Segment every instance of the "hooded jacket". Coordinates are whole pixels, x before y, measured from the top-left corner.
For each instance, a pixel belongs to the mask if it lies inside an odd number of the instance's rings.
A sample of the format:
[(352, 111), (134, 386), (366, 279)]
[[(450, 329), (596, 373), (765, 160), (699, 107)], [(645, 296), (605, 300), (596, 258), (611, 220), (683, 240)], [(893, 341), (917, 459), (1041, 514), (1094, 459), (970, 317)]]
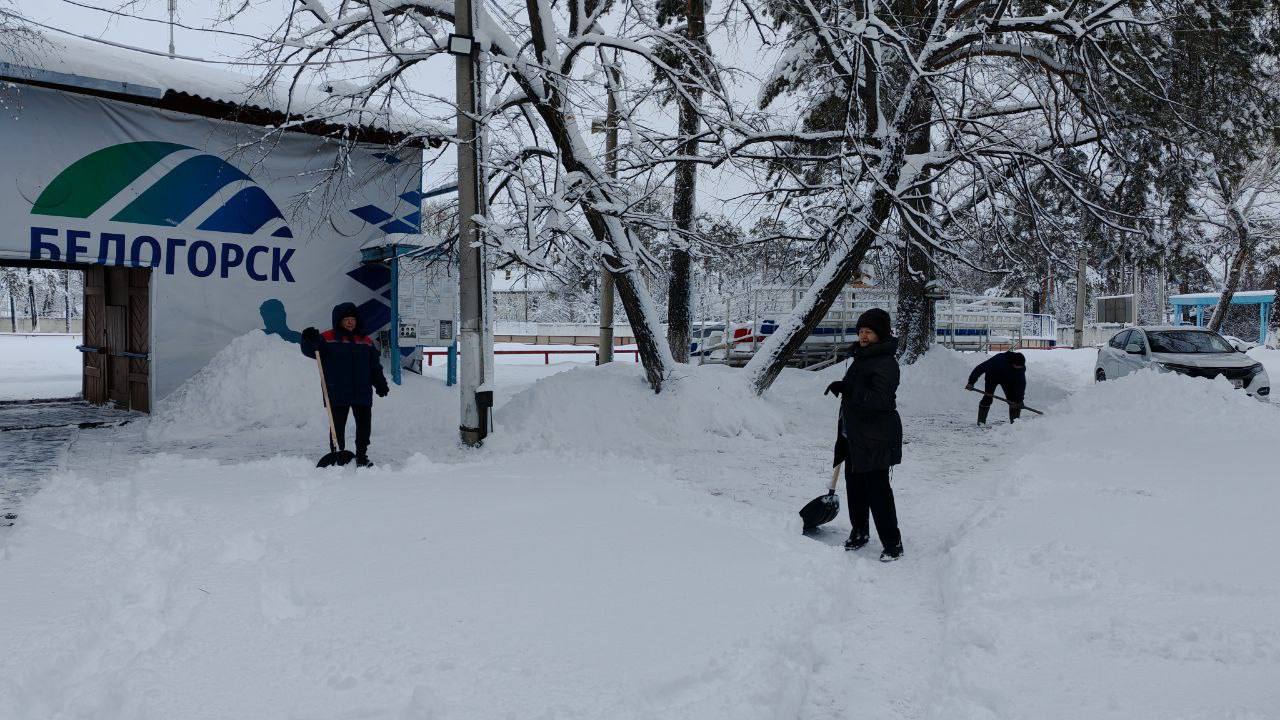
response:
[(1004, 391), (1008, 400), (1015, 402), (1021, 402), (1024, 398), (1026, 386), (1026, 377), (1025, 368), (1013, 368), (1013, 361), (1018, 353), (1008, 351), (997, 354), (975, 367), (966, 382), (970, 385), (974, 385), (980, 376), (985, 375), (986, 379), (986, 392), (991, 393), (996, 386), (1000, 386)]
[[(337, 405), (371, 406), (374, 388), (384, 392), (389, 388), (381, 367), (379, 350), (370, 337), (364, 334), (355, 304), (347, 302), (333, 307), (332, 318), (333, 328), (322, 333), (319, 342), (310, 343), (304, 338), (301, 342), (302, 354), (315, 358), (317, 351), (321, 358), (330, 404)], [(356, 330), (349, 332), (341, 328), (341, 319), (347, 316), (355, 316), (357, 321)]]
[(895, 356), (898, 343), (897, 338), (889, 337), (883, 341), (864, 347), (855, 345), (852, 361), (840, 385), (841, 393), (841, 432), (837, 436), (833, 466), (845, 461), (854, 473), (885, 469), (902, 462), (902, 422), (896, 407), (896, 394), (901, 373)]

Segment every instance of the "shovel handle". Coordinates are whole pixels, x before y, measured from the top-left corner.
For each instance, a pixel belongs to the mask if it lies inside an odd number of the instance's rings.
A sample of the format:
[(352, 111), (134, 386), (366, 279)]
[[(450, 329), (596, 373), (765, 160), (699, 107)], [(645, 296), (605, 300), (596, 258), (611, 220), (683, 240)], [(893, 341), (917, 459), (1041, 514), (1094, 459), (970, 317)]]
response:
[(327, 383), (325, 379), (319, 348), (317, 349), (315, 357), (321, 380), (323, 399), (329, 426), (331, 441), (336, 451), (341, 449), (338, 442), (332, 411), (327, 390)]
[[(967, 389), (985, 396), (1000, 400), (1008, 404), (1012, 405), (1016, 404), (997, 394), (985, 392), (976, 388), (967, 388)], [(1038, 415), (1043, 415), (1044, 413), (1028, 406), (1024, 404), (1018, 403), (1018, 407), (1029, 411)]]
[(840, 471), (843, 464), (842, 462), (833, 468), (832, 477), (828, 489), (830, 493), (835, 493), (838, 483)]

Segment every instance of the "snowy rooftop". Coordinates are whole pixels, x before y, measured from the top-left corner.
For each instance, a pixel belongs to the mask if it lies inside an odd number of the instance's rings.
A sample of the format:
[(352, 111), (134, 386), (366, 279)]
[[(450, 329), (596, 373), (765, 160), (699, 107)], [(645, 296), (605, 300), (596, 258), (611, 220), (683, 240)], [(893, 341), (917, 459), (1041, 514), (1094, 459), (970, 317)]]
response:
[(277, 115), (276, 124), (287, 118), (315, 120), (327, 125), (349, 125), (401, 134), (437, 134), (433, 128), (385, 110), (354, 110), (348, 101), (333, 94), (344, 86), (337, 82), (293, 88), (292, 94), (284, 83), (262, 88), (254, 77), (230, 69), (230, 65), (216, 65), (114, 44), (106, 41), (47, 35), (38, 41), (12, 45), (0, 44), (0, 78), (31, 81), (96, 93), (129, 96), (163, 106), (182, 100), (249, 108)]
[[(1168, 296), (1170, 300), (1204, 300), (1209, 299), (1216, 300), (1221, 297), (1221, 292), (1206, 292), (1200, 293), (1177, 294)], [(1276, 295), (1276, 291), (1272, 290), (1254, 290), (1252, 291), (1238, 291), (1234, 293), (1234, 298), (1270, 298), (1274, 299)]]

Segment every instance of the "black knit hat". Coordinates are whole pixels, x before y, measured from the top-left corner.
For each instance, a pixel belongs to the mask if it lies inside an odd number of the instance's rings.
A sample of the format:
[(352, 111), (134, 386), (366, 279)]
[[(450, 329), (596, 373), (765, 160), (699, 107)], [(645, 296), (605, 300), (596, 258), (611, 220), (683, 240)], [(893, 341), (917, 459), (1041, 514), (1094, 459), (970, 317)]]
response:
[(873, 308), (862, 313), (858, 319), (856, 329), (867, 328), (873, 331), (881, 342), (892, 337), (892, 331), (890, 315), (884, 310), (880, 308)]

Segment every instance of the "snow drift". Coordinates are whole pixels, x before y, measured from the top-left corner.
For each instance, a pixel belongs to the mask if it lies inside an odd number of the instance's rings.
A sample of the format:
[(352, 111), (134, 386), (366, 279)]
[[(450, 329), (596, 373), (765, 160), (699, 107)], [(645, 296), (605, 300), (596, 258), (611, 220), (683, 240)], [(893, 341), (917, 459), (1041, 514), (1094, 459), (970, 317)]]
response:
[(209, 364), (162, 401), (149, 427), (149, 439), (158, 442), (182, 438), (261, 429), (304, 429), (320, 435), (327, 431), (321, 397), (316, 363), (301, 354), (297, 345), (259, 331), (253, 331), (235, 339), (215, 355)]
[(1274, 679), (1280, 667), (1280, 572), (1274, 558), (1280, 531), (1274, 519), (1280, 500), (1274, 444), (1280, 429), (1280, 413), (1222, 382), (1143, 372), (1083, 389), (1043, 419), (1014, 426), (1012, 456), (996, 489), (996, 501), (974, 519), (953, 550), (943, 589), (948, 616), (945, 673), (949, 682), (939, 717), (1265, 718), (1280, 705)]
[[(327, 444), (328, 424), (315, 361), (302, 355), (298, 346), (256, 330), (234, 339), (203, 369), (162, 401), (147, 430), (147, 440), (154, 445), (218, 441), (234, 438), (247, 448), (267, 448), (292, 454), (323, 452)], [(456, 392), (439, 382), (405, 372), (402, 386), (392, 385), (388, 398), (375, 398), (373, 452), (389, 449), (401, 460), (416, 451), (456, 446)]]
[(572, 448), (576, 450), (615, 451), (649, 450), (660, 456), (674, 448), (702, 447), (724, 438), (776, 439), (783, 433), (784, 421), (776, 405), (753, 394), (739, 371), (722, 366), (682, 367), (665, 383), (662, 394), (654, 394), (644, 381), (642, 371), (630, 363), (616, 363), (598, 367), (579, 367), (548, 377), (511, 399), (496, 416), (501, 433), (493, 439), (503, 448)]

